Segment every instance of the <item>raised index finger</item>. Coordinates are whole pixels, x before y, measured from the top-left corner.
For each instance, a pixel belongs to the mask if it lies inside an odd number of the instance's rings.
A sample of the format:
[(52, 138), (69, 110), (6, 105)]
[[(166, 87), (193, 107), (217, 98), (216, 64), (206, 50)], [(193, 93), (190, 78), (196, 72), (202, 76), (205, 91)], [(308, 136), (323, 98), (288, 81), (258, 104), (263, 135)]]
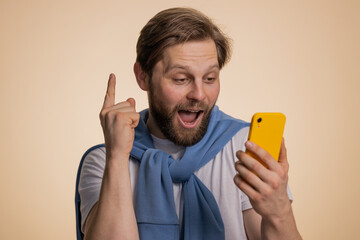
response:
[(104, 101), (103, 106), (103, 108), (107, 108), (113, 106), (115, 103), (115, 92), (116, 78), (114, 74), (112, 72), (109, 77), (108, 83), (107, 90)]

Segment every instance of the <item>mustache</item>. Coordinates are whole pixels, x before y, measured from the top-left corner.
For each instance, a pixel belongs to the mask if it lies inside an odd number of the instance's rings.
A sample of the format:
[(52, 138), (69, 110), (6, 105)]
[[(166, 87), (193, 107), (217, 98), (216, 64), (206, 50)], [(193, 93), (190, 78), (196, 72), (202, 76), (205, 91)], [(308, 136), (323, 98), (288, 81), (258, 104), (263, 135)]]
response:
[(188, 102), (180, 103), (177, 105), (176, 105), (174, 110), (176, 111), (190, 109), (194, 109), (203, 110), (203, 111), (208, 109), (209, 107), (208, 105), (201, 101), (186, 101)]

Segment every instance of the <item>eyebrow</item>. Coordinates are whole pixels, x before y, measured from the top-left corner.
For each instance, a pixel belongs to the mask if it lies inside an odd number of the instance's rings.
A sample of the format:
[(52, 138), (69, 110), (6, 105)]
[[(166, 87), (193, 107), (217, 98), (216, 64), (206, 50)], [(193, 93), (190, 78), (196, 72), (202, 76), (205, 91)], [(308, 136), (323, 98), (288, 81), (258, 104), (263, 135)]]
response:
[[(189, 71), (191, 67), (187, 65), (173, 64), (172, 66), (171, 64), (169, 65), (165, 68), (165, 73), (167, 73), (172, 70), (178, 68), (180, 69)], [(220, 69), (218, 63), (217, 63), (215, 64), (214, 64), (208, 67), (208, 70), (215, 68)]]

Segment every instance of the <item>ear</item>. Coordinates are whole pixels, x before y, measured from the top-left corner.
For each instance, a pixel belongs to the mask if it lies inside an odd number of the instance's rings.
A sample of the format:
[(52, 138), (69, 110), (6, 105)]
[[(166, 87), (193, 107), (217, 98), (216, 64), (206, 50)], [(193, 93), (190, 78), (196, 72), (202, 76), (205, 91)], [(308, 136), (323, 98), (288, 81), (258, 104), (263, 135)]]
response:
[(133, 68), (136, 79), (139, 86), (142, 90), (147, 91), (149, 90), (149, 78), (148, 74), (145, 73), (142, 69), (139, 63), (140, 62), (135, 62), (134, 66)]

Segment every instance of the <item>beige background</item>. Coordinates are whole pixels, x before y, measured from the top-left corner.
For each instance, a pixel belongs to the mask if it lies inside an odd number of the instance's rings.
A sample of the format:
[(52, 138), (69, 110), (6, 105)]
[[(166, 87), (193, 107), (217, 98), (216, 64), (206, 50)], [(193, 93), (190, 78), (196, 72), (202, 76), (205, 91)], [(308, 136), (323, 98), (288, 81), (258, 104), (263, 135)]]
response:
[(290, 184), (295, 200), (293, 205), (299, 229), (305, 239), (359, 239), (360, 233), (359, 217), (360, 179), (359, 139), (360, 129), (360, 66), (360, 1), (248, 1), (228, 0), (168, 1), (162, 0), (124, 2), (112, 0), (100, 1), (0, 0), (0, 154), (0, 239), (75, 239), (74, 190), (75, 176), (82, 153), (89, 147), (103, 141), (98, 115), (104, 96), (108, 74), (113, 71), (118, 77), (117, 99), (122, 100), (131, 96), (136, 98), (139, 111), (147, 106), (146, 95), (137, 86), (131, 69), (135, 58), (135, 44), (140, 30), (147, 20), (160, 10), (174, 6), (191, 6), (199, 9), (213, 18), (233, 38), (233, 59), (222, 72), (222, 88), (218, 104), (222, 110), (242, 119), (249, 121), (253, 113), (259, 111), (282, 111), (288, 116), (285, 134), (290, 164)]

